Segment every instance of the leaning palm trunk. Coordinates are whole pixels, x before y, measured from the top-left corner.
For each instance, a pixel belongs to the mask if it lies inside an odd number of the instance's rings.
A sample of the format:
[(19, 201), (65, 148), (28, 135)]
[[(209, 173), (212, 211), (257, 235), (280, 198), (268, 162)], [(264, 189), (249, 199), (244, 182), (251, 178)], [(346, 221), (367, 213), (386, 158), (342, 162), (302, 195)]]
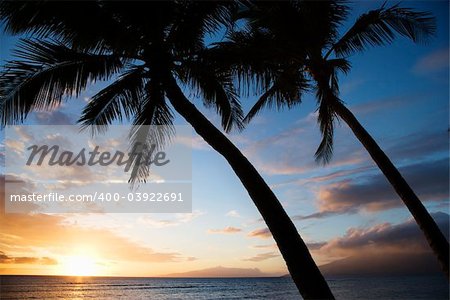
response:
[(168, 77), (166, 91), (169, 100), (177, 112), (185, 118), (202, 138), (225, 158), (241, 181), (258, 209), (272, 234), (285, 261), (293, 280), (304, 299), (335, 299), (325, 280), (310, 254), (305, 243), (275, 195), (264, 180), (253, 166), (234, 144), (202, 115), (184, 95), (176, 83), (174, 78)]
[(345, 121), (358, 139), (363, 145), (377, 165), (386, 177), (409, 210), (425, 236), (430, 246), (439, 260), (441, 268), (449, 279), (449, 243), (439, 228), (422, 203), (394, 165), (370, 135), (358, 121), (351, 111), (345, 107), (342, 103), (336, 102), (334, 106), (336, 114)]

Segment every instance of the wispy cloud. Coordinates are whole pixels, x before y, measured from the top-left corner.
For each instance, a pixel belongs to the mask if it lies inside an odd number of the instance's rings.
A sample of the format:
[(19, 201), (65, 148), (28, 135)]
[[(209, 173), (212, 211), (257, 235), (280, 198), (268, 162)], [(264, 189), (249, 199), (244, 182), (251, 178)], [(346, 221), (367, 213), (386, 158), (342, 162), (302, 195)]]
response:
[(207, 232), (211, 234), (233, 234), (238, 233), (242, 231), (242, 229), (230, 226), (228, 226), (222, 229), (209, 229)]
[(243, 259), (243, 261), (248, 261), (257, 262), (267, 260), (271, 258), (277, 257), (280, 256), (280, 255), (274, 252), (267, 252), (265, 253), (261, 253), (256, 255), (252, 257)]
[(77, 122), (76, 121), (74, 117), (64, 112), (59, 110), (54, 110), (56, 111), (41, 111), (34, 113), (34, 117), (36, 121), (39, 125), (73, 125)]
[[(312, 113), (297, 121), (288, 129), (249, 144), (244, 150), (245, 155), (251, 158), (252, 162), (257, 166), (257, 169), (268, 175), (296, 175), (305, 173), (320, 168), (314, 159), (314, 154), (321, 140), (320, 133), (317, 127), (317, 113)], [(330, 169), (334, 168), (358, 164), (367, 160), (367, 156), (354, 138), (349, 137), (350, 133), (348, 130), (338, 127), (336, 129), (336, 144), (334, 157), (331, 163), (326, 166)]]
[[(418, 226), (414, 220), (412, 219), (398, 224), (384, 223), (365, 228), (350, 228), (343, 236), (332, 239), (315, 249), (323, 253), (332, 256), (346, 257), (358, 254), (364, 251), (374, 251), (383, 252), (387, 254), (392, 252), (403, 253), (409, 253), (414, 252), (416, 253), (429, 252), (430, 250), (424, 237)], [(448, 239), (449, 214), (441, 212), (432, 214), (432, 215)]]
[(251, 246), (252, 248), (259, 249), (278, 249), (276, 244), (274, 243), (270, 244), (256, 245)]
[[(189, 258), (175, 251), (158, 251), (143, 245), (138, 242), (119, 235), (112, 231), (106, 229), (88, 228), (76, 226), (63, 226), (64, 217), (56, 215), (36, 214), (31, 215), (23, 214), (5, 214), (1, 216), (2, 231), (16, 237), (13, 241), (8, 236), (0, 235), (0, 243), (3, 249), (9, 249), (9, 251), (20, 251), (20, 249), (46, 249), (46, 251), (50, 251), (55, 255), (66, 255), (70, 249), (76, 249), (81, 245), (87, 245), (101, 254), (103, 261), (132, 261), (145, 263), (156, 262), (174, 262), (185, 261)], [(51, 260), (45, 260), (48, 264)], [(42, 259), (37, 262), (44, 262)]]
[(428, 132), (414, 133), (403, 137), (397, 140), (386, 148), (386, 151), (392, 159), (397, 161), (400, 160), (423, 159), (432, 156), (442, 154), (446, 156), (448, 155), (449, 145), (448, 134), (447, 129), (441, 128), (442, 129), (434, 132)]
[(427, 74), (443, 70), (449, 68), (449, 48), (443, 48), (430, 53), (417, 61), (413, 68), (413, 72), (417, 74)]
[(353, 105), (350, 108), (353, 113), (357, 115), (365, 115), (377, 112), (382, 112), (386, 110), (392, 109), (404, 106), (405, 102), (405, 99), (408, 99), (408, 103), (415, 101), (419, 101), (422, 97), (422, 95), (412, 94), (407, 94), (403, 95), (398, 95), (377, 99), (373, 99), (373, 100)]
[(180, 135), (176, 135), (174, 139), (173, 140), (174, 143), (178, 143), (187, 147), (197, 150), (203, 150), (208, 151), (206, 150), (211, 150), (211, 148), (200, 136), (196, 135), (192, 136)]
[(232, 210), (228, 212), (224, 215), (228, 217), (239, 218), (241, 217), (239, 213), (235, 210)]
[(267, 228), (262, 228), (260, 229), (256, 229), (248, 233), (248, 237), (254, 237), (258, 238), (267, 239), (272, 237), (272, 235), (269, 229)]
[[(359, 176), (359, 179), (346, 179), (339, 182), (320, 187), (317, 193), (317, 198), (319, 211), (310, 215), (295, 216), (294, 219), (299, 220), (315, 218), (322, 218), (338, 214), (348, 214), (355, 213), (361, 210), (370, 211), (377, 211), (389, 209), (403, 205), (399, 198), (382, 174)], [(449, 178), (448, 171), (449, 173), (448, 158), (432, 161), (425, 161), (400, 168), (400, 171), (412, 187), (423, 201), (445, 201), (449, 195), (449, 189), (448, 184)]]
[(161, 228), (178, 226), (182, 224), (188, 223), (206, 213), (199, 210), (196, 210), (191, 213), (179, 213), (174, 215), (170, 218), (164, 219), (155, 218), (149, 215), (142, 217), (138, 218), (138, 223), (141, 224), (146, 225), (153, 228)]
[(5, 254), (4, 252), (0, 251), (0, 264), (28, 264), (49, 265), (54, 265), (58, 264), (58, 261), (52, 258), (48, 257), (30, 257), (10, 256)]

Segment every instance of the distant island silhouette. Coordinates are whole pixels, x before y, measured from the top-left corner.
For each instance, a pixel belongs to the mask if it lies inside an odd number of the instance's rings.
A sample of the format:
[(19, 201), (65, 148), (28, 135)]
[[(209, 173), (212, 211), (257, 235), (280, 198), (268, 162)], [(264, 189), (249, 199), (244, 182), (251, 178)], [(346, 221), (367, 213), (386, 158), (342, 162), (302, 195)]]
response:
[[(413, 275), (443, 276), (438, 263), (432, 253), (412, 254), (406, 254), (402, 253), (386, 255), (384, 252), (379, 254), (365, 255), (354, 256), (339, 260), (319, 266), (320, 270), (326, 277), (339, 276), (392, 276)], [(287, 273), (281, 277), (291, 277)]]
[(198, 278), (221, 277), (270, 277), (274, 275), (266, 273), (261, 272), (258, 268), (232, 268), (220, 266), (215, 266), (217, 267), (207, 268), (203, 269), (177, 273), (174, 273), (163, 275), (163, 277), (194, 277)]

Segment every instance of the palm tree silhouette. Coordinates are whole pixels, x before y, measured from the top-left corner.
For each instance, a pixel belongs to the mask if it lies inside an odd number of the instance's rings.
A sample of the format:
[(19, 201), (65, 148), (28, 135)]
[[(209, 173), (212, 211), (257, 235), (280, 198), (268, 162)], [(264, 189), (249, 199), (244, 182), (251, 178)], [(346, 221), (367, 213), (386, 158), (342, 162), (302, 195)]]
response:
[(414, 42), (422, 42), (435, 33), (435, 20), (429, 13), (416, 11), (396, 5), (388, 7), (384, 4), (379, 8), (361, 15), (342, 37), (338, 35), (338, 28), (348, 16), (349, 8), (343, 1), (310, 1), (268, 2), (246, 1), (246, 9), (242, 10), (237, 17), (247, 20), (247, 25), (228, 35), (229, 40), (218, 44), (209, 54), (217, 60), (223, 57), (233, 57), (224, 62), (229, 68), (233, 68), (242, 82), (262, 95), (249, 112), (245, 119), (247, 123), (265, 106), (290, 107), (300, 103), (302, 94), (315, 89), (318, 108), (318, 122), (323, 138), (315, 154), (317, 161), (326, 163), (332, 158), (334, 125), (336, 119), (341, 119), (347, 124), (381, 170), (409, 210), (418, 224), (439, 261), (448, 279), (449, 273), (449, 243), (417, 196), (394, 165), (339, 97), (338, 72), (346, 73), (351, 69), (347, 57), (370, 47), (390, 44), (397, 34), (410, 39)]
[[(182, 88), (187, 87), (199, 93), (206, 105), (214, 107), (221, 117), (223, 128), (228, 131), (234, 128), (241, 128), (243, 116), (234, 86), (231, 73), (204, 59), (201, 53), (206, 50), (204, 35), (220, 28), (221, 24), (226, 24), (235, 6), (234, 2), (197, 2), (189, 1), (133, 2), (99, 1), (66, 2), (48, 1), (2, 1), (0, 5), (0, 17), (9, 33), (25, 35), (15, 52), (16, 59), (6, 64), (0, 78), (1, 106), (1, 121), (3, 126), (21, 122), (35, 109), (49, 109), (60, 103), (67, 96), (78, 96), (90, 83), (100, 80), (112, 80), (111, 84), (97, 93), (86, 106), (79, 121), (84, 126), (98, 125), (103, 128), (114, 121), (129, 118), (137, 128), (147, 125), (165, 125), (170, 128), (173, 116), (169, 103), (183, 117), (188, 121), (202, 138), (226, 159), (245, 187), (269, 228), (284, 258), (295, 283), (305, 299), (332, 299), (333, 295), (311, 256), (304, 242), (278, 200), (258, 172), (224, 134), (210, 123), (184, 95)], [(162, 140), (170, 134), (170, 129), (157, 136)]]

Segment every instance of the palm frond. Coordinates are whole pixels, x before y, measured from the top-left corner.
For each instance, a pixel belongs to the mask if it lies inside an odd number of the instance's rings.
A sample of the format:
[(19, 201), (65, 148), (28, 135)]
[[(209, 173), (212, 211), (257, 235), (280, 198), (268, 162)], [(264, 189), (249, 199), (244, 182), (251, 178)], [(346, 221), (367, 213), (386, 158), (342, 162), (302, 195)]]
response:
[(168, 42), (174, 44), (176, 50), (183, 52), (195, 50), (201, 50), (204, 46), (204, 40), (207, 34), (214, 34), (223, 29), (231, 28), (232, 24), (232, 20), (231, 16), (237, 7), (235, 1), (180, 1), (179, 4), (177, 17), (169, 33)]
[(161, 150), (168, 144), (175, 133), (173, 125), (173, 116), (170, 109), (165, 101), (164, 91), (159, 80), (154, 78), (147, 83), (145, 88), (146, 92), (140, 111), (135, 116), (130, 134), (131, 146), (131, 150), (140, 155), (134, 156), (132, 164), (132, 171), (130, 175), (129, 182), (133, 185), (139, 182), (145, 182), (150, 174), (150, 165), (144, 159), (152, 159), (155, 153), (152, 150), (153, 146), (156, 151)]
[(81, 123), (83, 129), (89, 127), (94, 135), (99, 129), (104, 129), (115, 120), (122, 121), (124, 116), (128, 119), (137, 114), (140, 110), (140, 102), (144, 95), (144, 88), (145, 82), (143, 78), (143, 68), (139, 67), (133, 67), (122, 75), (115, 81), (100, 91), (91, 98), (89, 103), (86, 105), (78, 122)]
[(325, 165), (331, 160), (333, 153), (334, 126), (335, 113), (329, 106), (325, 104), (320, 104), (318, 111), (318, 122), (320, 130), (322, 135), (322, 139), (315, 153), (315, 157), (316, 161)]
[(272, 34), (264, 31), (256, 31), (252, 32), (242, 31), (231, 31), (228, 35), (226, 41), (215, 44), (213, 48), (207, 50), (207, 57), (217, 65), (224, 69), (230, 70), (235, 77), (237, 88), (242, 96), (247, 97), (251, 95), (259, 95), (267, 91), (273, 83), (273, 78), (278, 76), (283, 65), (299, 64), (302, 59), (302, 52), (296, 52), (294, 48), (292, 52), (286, 53), (286, 49), (275, 42)]
[(329, 75), (330, 73), (330, 86), (334, 95), (339, 95), (339, 86), (338, 73), (340, 72), (346, 75), (350, 71), (351, 67), (350, 62), (347, 60), (343, 58), (338, 58), (336, 59), (331, 59), (326, 61), (327, 66), (330, 70)]
[(400, 7), (398, 4), (388, 8), (382, 7), (364, 14), (359, 17), (351, 28), (344, 34), (340, 40), (336, 42), (328, 52), (326, 57), (330, 55), (332, 51), (339, 57), (348, 56), (355, 52), (362, 51), (371, 46), (380, 46), (392, 43), (395, 37), (395, 33), (408, 38), (417, 43), (426, 42), (429, 37), (435, 34), (436, 29), (435, 20), (429, 12), (419, 12), (409, 8)]
[(334, 125), (336, 118), (336, 113), (334, 110), (334, 103), (342, 101), (334, 94), (332, 89), (322, 82), (318, 82), (316, 96), (318, 100), (318, 122), (320, 131), (322, 135), (322, 139), (315, 153), (316, 162), (326, 164), (331, 160), (333, 153)]
[(230, 132), (234, 127), (239, 130), (243, 128), (242, 120), (243, 114), (239, 99), (233, 83), (233, 76), (227, 71), (216, 69), (205, 61), (197, 61), (189, 61), (184, 64), (184, 68), (179, 70), (177, 74), (179, 79), (193, 90), (193, 92), (202, 97), (204, 104), (208, 107), (215, 107), (216, 111), (221, 117), (221, 124), (225, 131)]
[[(50, 37), (56, 39), (77, 49), (94, 50), (98, 53), (105, 53), (114, 50), (114, 53), (135, 52), (141, 35), (127, 24), (123, 24), (122, 20), (117, 17), (117, 13), (108, 8), (107, 1), (66, 1), (62, 2), (56, 1), (0, 1), (0, 18), (3, 22), (6, 31), (15, 34), (29, 34), (36, 38), (43, 39)], [(122, 11), (132, 9), (134, 5), (124, 7), (122, 4)]]
[(320, 1), (312, 1), (294, 0), (294, 6), (300, 11), (303, 22), (302, 25), (303, 29), (298, 39), (303, 39), (306, 46), (310, 48), (313, 51), (330, 46), (335, 40), (338, 35), (339, 28), (348, 17), (350, 8), (348, 6), (348, 0)]
[(87, 84), (100, 80), (106, 80), (119, 71), (123, 66), (123, 62), (119, 57), (111, 55), (96, 55), (75, 51), (59, 43), (30, 40), (22, 40), (15, 54), (20, 60), (9, 61), (4, 67), (0, 77), (1, 103), (2, 109), (1, 124), (5, 125), (23, 121), (30, 111), (34, 109), (50, 109), (58, 105), (62, 100), (64, 96), (78, 96)]
[(239, 17), (247, 20), (247, 27), (250, 31), (257, 30), (265, 30), (272, 33), (277, 38), (277, 42), (286, 46), (286, 48), (295, 48), (297, 51), (307, 46), (311, 52), (331, 44), (338, 32), (338, 28), (347, 17), (349, 8), (347, 6), (345, 1), (310, 1), (294, 0), (292, 1), (249, 1), (253, 4), (247, 6), (247, 10), (242, 11)]
[(265, 91), (248, 113), (244, 120), (245, 123), (249, 123), (265, 106), (270, 108), (275, 106), (279, 109), (286, 107), (289, 109), (296, 105), (301, 103), (301, 97), (303, 93), (309, 89), (309, 84), (306, 78), (304, 77), (302, 72), (294, 68), (290, 68), (283, 71), (274, 81), (271, 87)]

